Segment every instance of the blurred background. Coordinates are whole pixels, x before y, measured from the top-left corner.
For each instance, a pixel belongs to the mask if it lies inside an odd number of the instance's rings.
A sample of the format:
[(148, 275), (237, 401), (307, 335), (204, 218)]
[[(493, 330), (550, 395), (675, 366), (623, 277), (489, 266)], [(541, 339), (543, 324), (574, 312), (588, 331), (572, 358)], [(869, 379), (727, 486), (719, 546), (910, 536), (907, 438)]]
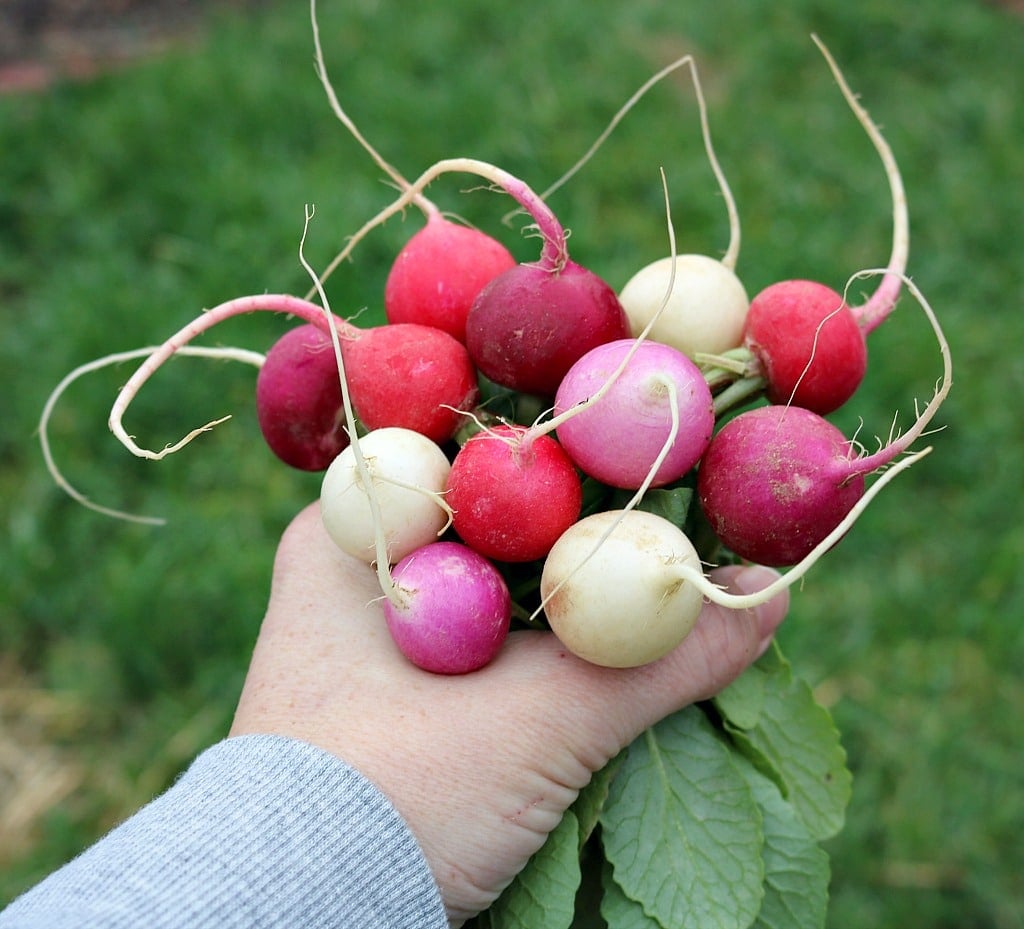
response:
[[(738, 201), (744, 236), (737, 269), (751, 295), (781, 277), (813, 277), (841, 290), (851, 272), (887, 261), (892, 218), (884, 172), (809, 37), (819, 33), (891, 144), (903, 170), (912, 215), (910, 272), (939, 314), (952, 345), (956, 380), (928, 458), (897, 479), (796, 593), (781, 647), (837, 719), (855, 779), (846, 829), (828, 844), (833, 872), (829, 927), (1006, 928), (1024, 926), (1024, 779), (1019, 737), (1024, 700), (1022, 434), (1024, 318), (1019, 253), (1024, 207), (1024, 22), (1019, 4), (898, 0), (701, 3), (523, 0), (515, 4), (400, 4), (394, 0), (320, 0), (327, 66), (344, 107), (375, 146), (409, 177), (441, 158), (463, 154), (495, 162), (541, 190), (577, 160), (628, 96), (655, 70), (686, 51), (697, 55), (718, 156)], [(157, 447), (226, 412), (232, 419), (169, 460), (135, 461), (107, 432), (109, 403), (133, 366), (110, 367), (77, 380), (56, 406), (49, 436), (65, 477), (96, 502), (168, 520), (160, 529), (116, 521), (83, 509), (58, 489), (44, 467), (36, 429), (47, 395), (70, 369), (103, 355), (158, 343), (205, 308), (240, 294), (308, 289), (296, 256), (305, 203), (317, 206), (306, 254), (320, 268), (393, 194), (379, 171), (333, 117), (316, 77), (306, 3), (160, 0), (0, 1), (0, 365), (6, 386), (0, 442), (0, 906), (165, 787), (193, 756), (226, 732), (265, 602), (275, 541), (291, 516), (318, 493), (319, 476), (291, 472), (264, 450), (253, 411), (254, 370), (234, 363), (177, 358), (144, 389), (125, 422), (145, 446)], [(729, 242), (725, 210), (702, 149), (692, 89), (682, 71), (649, 94), (551, 204), (571, 233), (572, 255), (618, 288), (642, 265), (667, 253), (660, 167), (666, 171), (679, 250), (719, 255)], [(942, 370), (924, 315), (907, 299), (871, 340), (868, 379), (834, 421), (850, 434), (887, 436), (894, 414), (905, 425)], [(389, 261), (420, 222), (414, 212), (374, 232), (327, 284), (334, 311), (376, 322)], [(524, 261), (536, 257), (536, 242), (499, 223), (509, 204), (453, 178), (431, 187), (432, 199), (498, 235)], [(265, 351), (289, 321), (260, 314), (226, 323), (202, 341)]]

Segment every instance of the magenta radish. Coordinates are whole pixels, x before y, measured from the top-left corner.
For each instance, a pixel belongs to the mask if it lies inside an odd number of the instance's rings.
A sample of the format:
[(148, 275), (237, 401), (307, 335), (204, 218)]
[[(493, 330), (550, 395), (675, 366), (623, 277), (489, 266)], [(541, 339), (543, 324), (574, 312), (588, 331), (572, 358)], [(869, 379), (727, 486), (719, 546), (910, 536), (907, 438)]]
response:
[(516, 265), (515, 259), (505, 246), (492, 237), (476, 229), (457, 224), (435, 211), (428, 215), (426, 225), (411, 237), (396, 257), (385, 283), (384, 307), (387, 320), (392, 323), (418, 323), (444, 330), (461, 342), (465, 342), (467, 316), (479, 292), (495, 277)]
[(525, 427), (500, 425), (472, 436), (456, 454), (448, 477), (445, 498), (452, 511), (453, 528), (463, 541), (476, 551), (489, 558), (506, 562), (527, 562), (543, 557), (562, 533), (579, 517), (582, 503), (581, 479), (569, 457), (550, 435), (533, 435)]
[(496, 657), (509, 633), (511, 612), (511, 597), (502, 575), (490, 561), (466, 546), (456, 542), (442, 541), (429, 544), (409, 554), (396, 565), (392, 572), (396, 595), (383, 601), (383, 608), (388, 629), (399, 650), (414, 664), (427, 671), (451, 675), (467, 673), (481, 668)]
[(591, 348), (630, 335), (625, 315), (612, 288), (596, 275), (572, 261), (566, 260), (558, 265), (543, 261), (535, 265), (521, 264), (492, 280), (477, 298), (467, 319), (466, 344), (479, 370), (496, 383), (526, 393), (552, 397), (565, 373), (579, 357)]
[(686, 535), (666, 519), (640, 510), (614, 511), (595, 512), (576, 523), (556, 542), (544, 562), (540, 587), (544, 611), (553, 632), (568, 650), (591, 663), (611, 667), (634, 667), (654, 661), (675, 648), (692, 629), (701, 610), (703, 594), (683, 572), (701, 574), (700, 558)]
[[(914, 283), (904, 278), (905, 284), (922, 306), (936, 334), (943, 360), (943, 378), (934, 396), (907, 432), (872, 454), (860, 454), (837, 428), (815, 412), (794, 406), (770, 405), (740, 412), (714, 436), (699, 465), (697, 487), (700, 504), (714, 532), (727, 547), (742, 558), (772, 566), (791, 565), (802, 560), (843, 521), (865, 492), (865, 475), (891, 465), (920, 436), (949, 392), (952, 375), (948, 344), (931, 309)], [(892, 271), (860, 272), (856, 277)]]
[(742, 340), (754, 359), (753, 370), (767, 380), (766, 394), (772, 402), (797, 405), (825, 415), (839, 408), (853, 395), (865, 375), (867, 360), (866, 335), (888, 317), (897, 301), (910, 247), (906, 198), (898, 166), (888, 144), (854, 96), (825, 46), (814, 36), (846, 100), (873, 143), (885, 169), (893, 206), (893, 242), (887, 273), (864, 305), (851, 308), (835, 290), (814, 282), (800, 279), (780, 282), (767, 287), (753, 298)]
[(256, 379), (256, 409), (259, 426), (269, 448), (285, 463), (302, 470), (323, 471), (349, 443), (342, 412), (342, 399), (335, 358), (330, 338), (317, 327), (307, 323), (290, 330), (278, 339), (268, 352)]
[(436, 540), (449, 522), (448, 511), (441, 501), (451, 464), (440, 447), (419, 433), (394, 426), (369, 432), (357, 441), (372, 489), (367, 490), (355, 449), (351, 445), (336, 457), (323, 476), (320, 497), (322, 522), (329, 536), (342, 551), (367, 563), (373, 562), (378, 554), (378, 533), (382, 536), (388, 563), (395, 563), (414, 550)]
[(254, 311), (267, 311), (293, 315), (329, 334), (333, 323), (353, 387), (353, 401), (366, 428), (398, 426), (420, 432), (439, 443), (453, 436), (462, 420), (461, 410), (471, 408), (476, 396), (476, 372), (463, 346), (449, 334), (429, 327), (406, 324), (359, 329), (305, 300), (284, 293), (238, 297), (205, 312), (169, 338), (138, 367), (115, 398), (108, 422), (113, 433), (135, 456), (157, 460), (178, 450), (222, 420), (216, 420), (194, 430), (180, 440), (158, 451), (141, 448), (123, 427), (123, 416), (135, 395), (158, 368), (185, 344), (223, 320)]
[(579, 359), (565, 376), (554, 398), (558, 440), (578, 467), (589, 476), (614, 487), (636, 489), (644, 483), (675, 426), (674, 440), (652, 477), (649, 486), (660, 486), (678, 480), (698, 461), (710, 442), (715, 422), (711, 393), (698, 366), (680, 351), (657, 342), (622, 339), (596, 347)]

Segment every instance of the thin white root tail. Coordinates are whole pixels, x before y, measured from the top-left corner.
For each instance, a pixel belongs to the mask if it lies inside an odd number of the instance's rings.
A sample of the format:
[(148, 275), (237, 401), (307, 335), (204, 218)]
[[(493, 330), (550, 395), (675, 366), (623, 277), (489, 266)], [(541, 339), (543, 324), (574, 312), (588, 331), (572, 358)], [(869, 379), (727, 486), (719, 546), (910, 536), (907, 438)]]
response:
[[(79, 504), (98, 513), (122, 520), (149, 525), (163, 525), (167, 521), (163, 518), (134, 514), (97, 504), (70, 484), (59, 469), (53, 455), (48, 434), (49, 422), (56, 404), (69, 386), (85, 374), (122, 362), (152, 355), (160, 347), (152, 346), (111, 354), (76, 367), (63, 378), (52, 391), (43, 408), (38, 425), (39, 441), (46, 466), (55, 483)], [(200, 357), (237, 361), (253, 365), (258, 368), (262, 366), (265, 356), (260, 353), (244, 349), (225, 347), (200, 347), (184, 346), (177, 350), (179, 354)], [(204, 430), (195, 430), (194, 434)]]
[(731, 609), (748, 609), (758, 606), (790, 587), (807, 573), (813, 565), (845, 535), (864, 511), (874, 497), (900, 472), (908, 468), (933, 450), (929, 446), (897, 462), (875, 481), (841, 522), (803, 559), (773, 583), (753, 594), (731, 594), (711, 582), (707, 576), (684, 565), (679, 566), (680, 575), (695, 586), (705, 597), (713, 602)]
[(109, 429), (127, 449), (138, 457), (153, 460), (159, 460), (179, 450), (195, 438), (229, 417), (224, 417), (191, 431), (187, 436), (158, 452), (140, 447), (124, 428), (123, 418), (131, 402), (148, 379), (175, 353), (183, 351), (191, 340), (224, 320), (240, 314), (261, 310), (290, 314), (319, 325), (323, 325), (322, 308), (288, 294), (270, 294), (235, 298), (219, 305), (197, 317), (151, 352), (121, 389), (112, 407), (108, 420)]

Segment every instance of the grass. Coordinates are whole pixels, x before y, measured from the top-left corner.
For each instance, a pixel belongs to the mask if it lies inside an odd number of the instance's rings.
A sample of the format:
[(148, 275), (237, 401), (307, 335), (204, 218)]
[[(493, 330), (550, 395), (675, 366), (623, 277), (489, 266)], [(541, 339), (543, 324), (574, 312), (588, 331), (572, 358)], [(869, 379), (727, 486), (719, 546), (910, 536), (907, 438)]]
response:
[[(1024, 534), (1020, 490), (1024, 323), (1017, 240), (1024, 213), (1024, 118), (1014, 77), (1024, 49), (1024, 21), (992, 4), (746, 0), (739, 4), (589, 3), (585, 19), (569, 0), (431, 9), (365, 1), (321, 4), (327, 59), (342, 100), (367, 136), (409, 176), (452, 154), (487, 158), (543, 188), (584, 151), (622, 101), (659, 65), (688, 50), (698, 55), (719, 156), (738, 199), (745, 234), (738, 269), (751, 294), (779, 277), (810, 276), (840, 287), (853, 270), (885, 263), (890, 214), (881, 169), (807, 35), (820, 33), (888, 137), (903, 168), (911, 206), (911, 272), (938, 311), (952, 343), (957, 378), (932, 455), (896, 482), (806, 583), (780, 636), (786, 653), (834, 711), (856, 777), (846, 830), (834, 841), (831, 928), (1024, 926), (1020, 728)], [(318, 477), (287, 472), (262, 448), (252, 409), (251, 369), (182, 358), (162, 371), (131, 410), (128, 428), (155, 447), (226, 411), (234, 419), (175, 457), (158, 464), (132, 461), (104, 428), (110, 400), (129, 368), (90, 374), (67, 393), (52, 423), (55, 451), (70, 480), (99, 502), (169, 517), (161, 530), (108, 521), (69, 502), (45, 473), (33, 431), (48, 392), (69, 369), (96, 356), (158, 342), (204, 307), (247, 292), (307, 289), (296, 255), (304, 203), (317, 205), (307, 254), (320, 267), (390, 195), (377, 170), (332, 118), (311, 67), (311, 41), (303, 4), (277, 4), (247, 18), (219, 16), (202, 42), (133, 68), (31, 97), (0, 99), (0, 363), (10, 386), (0, 434), (3, 553), (0, 582), (0, 903), (11, 898), (158, 791), (228, 724), (264, 604), (275, 540), (291, 515), (317, 493)], [(658, 168), (667, 170), (680, 250), (714, 254), (726, 248), (725, 214), (702, 153), (692, 96), (682, 76), (646, 98), (552, 205), (572, 231), (573, 254), (616, 286), (666, 248)], [(872, 338), (868, 382), (836, 423), (884, 435), (896, 409), (905, 422), (940, 370), (925, 321), (909, 302)], [(412, 215), (375, 232), (327, 285), (334, 309), (376, 320), (389, 259), (416, 224)], [(454, 180), (431, 189), (436, 199), (493, 230), (503, 204)], [(264, 350), (287, 322), (253, 316), (224, 326), (214, 341)], [(533, 257), (534, 242), (504, 233), (520, 258)]]

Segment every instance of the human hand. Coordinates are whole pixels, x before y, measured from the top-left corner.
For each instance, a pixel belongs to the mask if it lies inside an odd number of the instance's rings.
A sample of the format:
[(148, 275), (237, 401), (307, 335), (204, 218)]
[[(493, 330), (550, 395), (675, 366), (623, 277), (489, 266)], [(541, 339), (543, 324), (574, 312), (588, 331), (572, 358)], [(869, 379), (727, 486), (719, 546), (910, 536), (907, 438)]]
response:
[[(389, 798), (419, 841), (453, 922), (460, 922), (489, 906), (537, 850), (591, 776), (646, 728), (674, 711), (718, 692), (763, 652), (789, 607), (786, 592), (754, 610), (733, 611), (707, 603), (695, 628), (676, 650), (653, 664), (628, 670), (593, 666), (568, 653), (550, 632), (514, 631), (496, 660), (481, 670), (458, 677), (434, 675), (412, 666), (393, 645), (377, 601), (381, 595), (373, 570), (338, 551), (322, 528), (316, 503), (300, 513), (284, 533), (276, 559), (270, 601), (230, 734), (269, 733), (298, 738), (331, 752), (361, 772)], [(770, 569), (730, 567), (714, 570), (713, 579), (737, 592), (754, 593), (778, 576)]]

